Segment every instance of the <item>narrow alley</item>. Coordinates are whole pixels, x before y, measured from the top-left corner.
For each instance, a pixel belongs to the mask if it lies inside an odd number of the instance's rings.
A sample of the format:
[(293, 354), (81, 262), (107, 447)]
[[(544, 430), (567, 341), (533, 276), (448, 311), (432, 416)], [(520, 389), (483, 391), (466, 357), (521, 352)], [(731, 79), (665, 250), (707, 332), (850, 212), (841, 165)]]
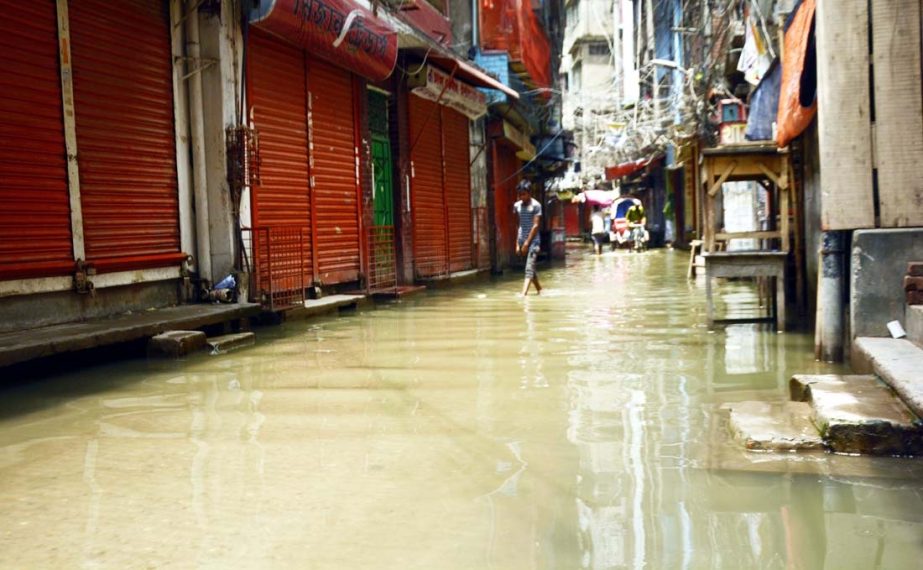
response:
[[(516, 298), (519, 277), (444, 289), (334, 317), (261, 329), (257, 346), (222, 356), (195, 355), (184, 361), (122, 360), (3, 389), (0, 411), (0, 567), (88, 567), (261, 567), (419, 569), (526, 568), (917, 568), (923, 552), (923, 461), (914, 459), (751, 453), (729, 443), (722, 403), (752, 399), (783, 400), (793, 372), (840, 372), (842, 367), (814, 362), (811, 332), (778, 334), (761, 325), (736, 325), (708, 332), (703, 281), (686, 281), (687, 253), (659, 250), (637, 255), (621, 251), (597, 257), (575, 251), (564, 265), (543, 273), (546, 290), (541, 297)], [(728, 281), (716, 293), (723, 309), (732, 313), (757, 303), (751, 286)]]

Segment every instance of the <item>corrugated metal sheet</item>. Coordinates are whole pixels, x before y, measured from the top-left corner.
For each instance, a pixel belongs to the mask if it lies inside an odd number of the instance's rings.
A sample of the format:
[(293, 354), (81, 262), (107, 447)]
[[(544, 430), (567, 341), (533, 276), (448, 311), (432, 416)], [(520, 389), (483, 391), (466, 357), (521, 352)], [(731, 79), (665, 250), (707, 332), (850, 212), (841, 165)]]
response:
[(70, 3), (70, 24), (72, 45), (78, 153), (87, 258), (101, 271), (131, 269), (169, 264), (181, 260), (173, 109), (172, 66), (169, 21), (166, 2), (147, 0), (78, 0)]
[(520, 160), (516, 157), (514, 149), (495, 142), (494, 173), (493, 181), (494, 191), (494, 209), (495, 215), (498, 263), (502, 266), (508, 265), (515, 254), (515, 245), (518, 221), (513, 211), (513, 205), (516, 200), (516, 186), (520, 178), (518, 174), (521, 164)]
[(412, 171), (411, 202), (413, 221), (414, 266), (416, 278), (426, 278), (446, 274), (448, 269), (443, 181), (441, 129), (440, 110), (436, 104), (413, 95), (409, 95), (410, 142), (414, 145), (411, 150)]
[(0, 124), (2, 128), (0, 139), (0, 196), (3, 206), (0, 210), (0, 280), (68, 274), (73, 266), (72, 249), (59, 68), (55, 3), (49, 0), (30, 2), (0, 0), (0, 50), (3, 54), (3, 71), (0, 75)]
[[(302, 50), (284, 43), (253, 29), (248, 48), (248, 66), (253, 122), (259, 134), (260, 154), (260, 177), (251, 194), (254, 227), (303, 227), (310, 236), (311, 223), (307, 113), (307, 96), (305, 62)], [(312, 244), (308, 240), (304, 243), (305, 283), (313, 282)], [(267, 260), (258, 258), (255, 262), (265, 264)]]
[(358, 174), (356, 160), (356, 139), (355, 110), (352, 73), (316, 59), (310, 59), (308, 67), (308, 83), (311, 100), (310, 114), (311, 138), (311, 172), (317, 225), (315, 251), (318, 262), (318, 279), (326, 284), (354, 281), (358, 279), (360, 267), (360, 222)]
[(443, 108), (442, 123), (445, 152), (445, 190), (447, 211), (448, 241), (450, 268), (452, 272), (467, 270), (473, 268), (473, 259), (472, 255), (473, 243), (471, 213), (471, 192), (470, 173), (469, 122), (467, 117), (451, 109)]

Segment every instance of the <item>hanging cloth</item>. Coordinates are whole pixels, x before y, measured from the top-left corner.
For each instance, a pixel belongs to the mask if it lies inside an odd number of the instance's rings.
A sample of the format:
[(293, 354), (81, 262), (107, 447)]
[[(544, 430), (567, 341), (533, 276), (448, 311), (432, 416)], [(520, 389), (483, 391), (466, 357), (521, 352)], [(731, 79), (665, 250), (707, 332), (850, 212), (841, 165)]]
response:
[(817, 79), (815, 29), (814, 17), (815, 13), (815, 0), (802, 0), (792, 13), (785, 27), (784, 48), (780, 96), (777, 120), (778, 129), (776, 139), (777, 144), (781, 147), (787, 146), (791, 141), (802, 133), (812, 121), (817, 109)]

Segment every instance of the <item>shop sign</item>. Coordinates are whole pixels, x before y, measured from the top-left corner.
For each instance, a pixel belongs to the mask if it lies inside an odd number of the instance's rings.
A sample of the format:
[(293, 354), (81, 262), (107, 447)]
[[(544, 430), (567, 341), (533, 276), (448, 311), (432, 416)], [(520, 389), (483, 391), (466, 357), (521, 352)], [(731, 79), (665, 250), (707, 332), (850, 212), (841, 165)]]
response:
[(398, 45), (396, 31), (353, 0), (260, 0), (250, 14), (250, 23), (327, 60), (374, 81), (382, 81), (390, 76), (396, 64)]
[(437, 102), (458, 111), (472, 120), (476, 120), (487, 113), (486, 95), (474, 87), (456, 79), (436, 68), (431, 66), (427, 66), (408, 77), (408, 84), (412, 93), (425, 99)]

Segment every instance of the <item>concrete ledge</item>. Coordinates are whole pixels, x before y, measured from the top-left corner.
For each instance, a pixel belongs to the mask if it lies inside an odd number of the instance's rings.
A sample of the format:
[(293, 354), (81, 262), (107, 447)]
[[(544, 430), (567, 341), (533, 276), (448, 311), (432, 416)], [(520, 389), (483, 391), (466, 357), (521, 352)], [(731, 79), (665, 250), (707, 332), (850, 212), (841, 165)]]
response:
[(923, 430), (916, 417), (898, 397), (873, 375), (800, 375), (792, 379), (793, 394), (796, 383), (802, 387), (805, 400), (810, 402), (812, 410), (812, 420), (829, 448), (838, 453), (878, 455), (916, 455), (923, 452)]
[(396, 299), (405, 297), (426, 291), (427, 287), (425, 286), (420, 285), (416, 286), (399, 286), (395, 288), (386, 289), (374, 291), (371, 292), (371, 297), (376, 300), (381, 299), (385, 300), (392, 299)]
[(489, 270), (485, 269), (472, 269), (453, 273), (448, 275), (429, 279), (419, 279), (418, 281), (428, 287), (437, 288), (441, 288), (478, 281), (478, 280), (487, 278), (489, 275)]
[(888, 337), (886, 323), (893, 320), (905, 321), (905, 293), (902, 286), (902, 280), (907, 270), (908, 261), (923, 259), (923, 228), (857, 230), (853, 234), (851, 262), (850, 307), (850, 320), (853, 337)]
[(204, 348), (206, 344), (206, 336), (204, 332), (200, 331), (173, 330), (156, 335), (148, 340), (147, 353), (149, 357), (174, 358), (180, 358)]
[(303, 306), (287, 309), (284, 313), (286, 320), (311, 318), (312, 317), (335, 313), (343, 309), (357, 308), (361, 305), (369, 302), (366, 296), (362, 295), (356, 295), (336, 294), (323, 297), (319, 299), (310, 299), (305, 301)]
[(242, 348), (254, 345), (256, 341), (255, 333), (249, 331), (208, 338), (206, 342), (213, 355), (225, 353)]
[(912, 305), (906, 307), (906, 319), (905, 328), (908, 340), (912, 341), (918, 345), (923, 346), (923, 305)]
[(904, 339), (863, 337), (855, 340), (852, 353), (854, 369), (873, 372), (894, 390), (917, 417), (923, 416), (923, 349)]
[(776, 404), (759, 401), (747, 401), (721, 406), (729, 411), (729, 429), (733, 437), (751, 451), (806, 451), (823, 449), (823, 440), (809, 419), (811, 409), (809, 404), (801, 402), (787, 402)]
[(155, 336), (169, 330), (191, 330), (259, 315), (259, 304), (206, 304), (184, 305), (121, 315), (111, 318), (49, 326), (41, 328), (0, 333), (0, 367), (58, 354), (83, 350), (132, 341)]

